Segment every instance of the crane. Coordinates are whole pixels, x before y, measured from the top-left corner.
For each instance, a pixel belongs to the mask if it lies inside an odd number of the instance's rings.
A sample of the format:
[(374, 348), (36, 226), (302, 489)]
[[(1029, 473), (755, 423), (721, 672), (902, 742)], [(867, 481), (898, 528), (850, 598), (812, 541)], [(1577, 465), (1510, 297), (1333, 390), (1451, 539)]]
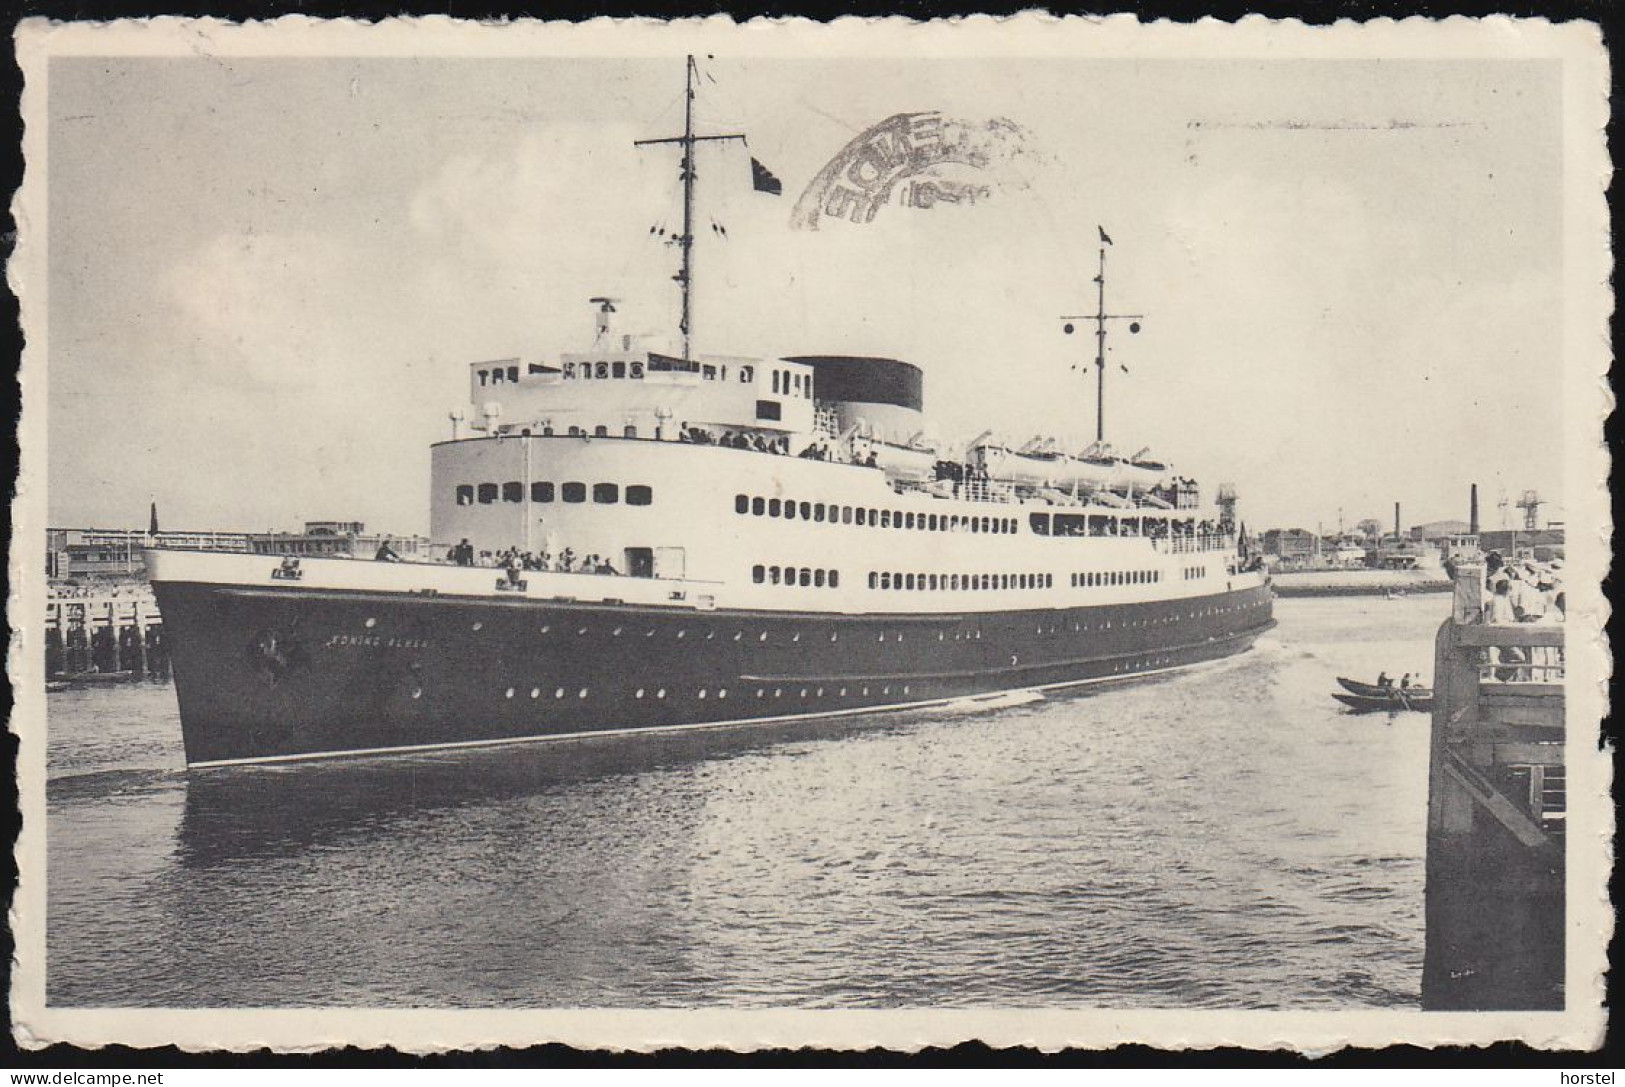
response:
[(1526, 531), (1534, 531), (1538, 529), (1538, 511), (1543, 502), (1537, 491), (1531, 489), (1524, 491), (1516, 506), (1524, 512), (1524, 527)]

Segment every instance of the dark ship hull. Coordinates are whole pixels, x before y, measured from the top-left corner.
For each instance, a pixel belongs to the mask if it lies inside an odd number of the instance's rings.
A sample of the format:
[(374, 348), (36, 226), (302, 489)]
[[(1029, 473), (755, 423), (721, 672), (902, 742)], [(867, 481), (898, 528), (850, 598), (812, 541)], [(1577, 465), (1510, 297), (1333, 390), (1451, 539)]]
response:
[(1071, 608), (935, 614), (849, 614), (736, 610), (429, 595), (173, 581), (154, 584), (171, 641), (187, 762), (199, 766), (531, 741), (616, 732), (719, 726), (913, 707), (1005, 691), (1056, 688), (1157, 672), (1235, 654), (1273, 625), (1268, 585), (1185, 599)]

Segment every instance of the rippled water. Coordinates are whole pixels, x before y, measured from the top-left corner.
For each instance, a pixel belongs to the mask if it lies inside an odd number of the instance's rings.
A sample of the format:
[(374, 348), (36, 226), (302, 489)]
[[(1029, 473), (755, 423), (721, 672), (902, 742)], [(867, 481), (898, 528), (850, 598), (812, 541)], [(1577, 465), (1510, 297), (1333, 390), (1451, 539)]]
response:
[(1349, 717), (1328, 696), (1335, 676), (1431, 669), (1431, 641), (1449, 598), (1278, 600), (1279, 628), (1250, 655), (1176, 675), (996, 711), (915, 713), (664, 737), (630, 737), (291, 767), (184, 773), (173, 689), (161, 684), (50, 695), (48, 998), (53, 1005), (715, 1006), (719, 1005), (1273, 1007), (1415, 1006), (1422, 972), (1427, 717)]

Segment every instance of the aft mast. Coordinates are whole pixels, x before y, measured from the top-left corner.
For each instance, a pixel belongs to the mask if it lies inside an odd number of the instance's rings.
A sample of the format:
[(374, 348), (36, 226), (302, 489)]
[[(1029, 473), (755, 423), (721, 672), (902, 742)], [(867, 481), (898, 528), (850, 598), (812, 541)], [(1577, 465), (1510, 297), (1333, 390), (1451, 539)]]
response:
[(1106, 276), (1106, 249), (1114, 243), (1103, 227), (1096, 225), (1099, 236), (1099, 259), (1097, 275), (1094, 279), (1097, 289), (1097, 308), (1095, 314), (1063, 316), (1063, 331), (1070, 336), (1075, 330), (1072, 321), (1089, 320), (1094, 322), (1097, 347), (1095, 366), (1097, 373), (1097, 420), (1096, 443), (1104, 443), (1104, 382), (1107, 321), (1128, 320), (1130, 334), (1137, 334), (1140, 329), (1139, 321), (1144, 317), (1139, 314), (1107, 314), (1104, 300)]
[(684, 130), (681, 136), (634, 141), (634, 146), (677, 144), (682, 148), (680, 176), (683, 187), (683, 231), (677, 240), (681, 251), (681, 269), (674, 278), (681, 286), (681, 306), (679, 328), (682, 339), (682, 356), (685, 361), (692, 360), (693, 319), (692, 310), (695, 186), (696, 175), (694, 154), (696, 143), (712, 141), (745, 141), (745, 134), (695, 135), (693, 115), (698, 77), (697, 65), (693, 54), (686, 57), (685, 86)]

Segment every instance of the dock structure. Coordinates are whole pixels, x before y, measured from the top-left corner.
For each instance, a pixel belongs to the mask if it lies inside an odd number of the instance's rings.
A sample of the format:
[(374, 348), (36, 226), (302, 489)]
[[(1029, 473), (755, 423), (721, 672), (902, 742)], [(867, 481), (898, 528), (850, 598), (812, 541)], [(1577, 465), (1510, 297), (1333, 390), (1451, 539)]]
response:
[(1457, 569), (1452, 616), (1440, 627), (1435, 644), (1435, 696), (1431, 732), (1426, 880), (1426, 943), (1421, 1003), (1426, 1010), (1562, 1010), (1564, 1003), (1565, 762), (1564, 627), (1554, 624), (1489, 624), (1484, 621), (1484, 567), (1473, 565)]
[(169, 665), (157, 603), (151, 593), (119, 594), (108, 593), (47, 598), (45, 633), (46, 674), (48, 680), (80, 680), (167, 676)]

